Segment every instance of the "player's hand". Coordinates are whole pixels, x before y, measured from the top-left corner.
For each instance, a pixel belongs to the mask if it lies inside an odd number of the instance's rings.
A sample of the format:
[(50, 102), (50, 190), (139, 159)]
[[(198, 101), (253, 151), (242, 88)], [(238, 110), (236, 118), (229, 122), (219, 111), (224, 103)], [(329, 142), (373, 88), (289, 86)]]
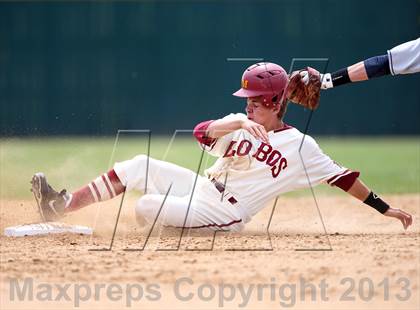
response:
[(241, 127), (246, 130), (253, 136), (257, 139), (262, 141), (265, 143), (269, 144), (269, 138), (264, 126), (255, 122), (251, 120), (244, 120), (242, 123)]
[(389, 217), (393, 217), (400, 220), (402, 223), (405, 230), (412, 224), (412, 216), (408, 213), (404, 211), (399, 209), (395, 209), (390, 207), (384, 214), (384, 215)]

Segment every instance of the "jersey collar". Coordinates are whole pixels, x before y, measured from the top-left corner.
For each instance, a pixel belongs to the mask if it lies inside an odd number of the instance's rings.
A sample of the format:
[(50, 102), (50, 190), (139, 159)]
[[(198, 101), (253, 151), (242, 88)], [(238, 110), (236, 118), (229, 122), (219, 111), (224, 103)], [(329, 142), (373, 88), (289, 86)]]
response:
[(289, 129), (295, 128), (291, 126), (285, 123), (284, 123), (282, 128), (276, 129), (273, 131), (275, 133)]

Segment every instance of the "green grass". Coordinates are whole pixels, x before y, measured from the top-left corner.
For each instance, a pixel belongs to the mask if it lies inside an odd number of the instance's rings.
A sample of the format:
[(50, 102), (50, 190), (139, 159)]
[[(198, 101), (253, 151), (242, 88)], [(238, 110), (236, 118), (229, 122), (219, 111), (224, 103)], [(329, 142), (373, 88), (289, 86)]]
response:
[[(34, 172), (42, 171), (46, 173), (51, 183), (58, 189), (65, 188), (73, 190), (86, 183), (110, 167), (110, 160), (114, 144), (114, 138), (63, 138), (4, 139), (0, 140), (0, 194), (2, 199), (25, 198), (31, 198), (29, 180)], [(361, 172), (362, 180), (372, 188), (379, 193), (420, 193), (420, 143), (418, 137), (406, 138), (323, 138), (316, 139), (325, 153), (338, 162), (347, 167)], [(165, 159), (196, 171), (201, 156), (201, 152), (196, 142), (192, 138), (180, 137), (173, 141), (172, 147), (168, 148), (170, 141), (170, 137), (157, 137), (152, 139), (151, 146), (151, 156), (161, 160), (167, 151)], [(127, 159), (141, 153), (147, 153), (147, 141), (144, 137), (130, 135), (122, 136), (117, 145), (112, 162)], [(214, 158), (207, 156), (203, 158), (204, 167), (210, 165), (214, 162)], [(326, 192), (330, 191), (325, 187), (318, 187), (317, 192)]]

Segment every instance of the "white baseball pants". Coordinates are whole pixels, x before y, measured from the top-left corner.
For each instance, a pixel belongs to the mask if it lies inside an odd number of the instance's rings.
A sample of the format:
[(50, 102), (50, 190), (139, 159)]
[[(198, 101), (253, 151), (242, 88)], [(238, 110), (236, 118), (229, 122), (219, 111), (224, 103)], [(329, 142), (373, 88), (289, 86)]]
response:
[(144, 217), (148, 223), (152, 223), (156, 220), (166, 226), (197, 228), (209, 228), (215, 230), (222, 230), (239, 231), (243, 229), (245, 222), (249, 221), (240, 210), (239, 203), (233, 204), (222, 198), (221, 194), (210, 180), (188, 169), (166, 162), (158, 160), (142, 155), (138, 155), (132, 159), (114, 164), (114, 170), (127, 190), (138, 190), (146, 193), (138, 201), (136, 207), (136, 213)]

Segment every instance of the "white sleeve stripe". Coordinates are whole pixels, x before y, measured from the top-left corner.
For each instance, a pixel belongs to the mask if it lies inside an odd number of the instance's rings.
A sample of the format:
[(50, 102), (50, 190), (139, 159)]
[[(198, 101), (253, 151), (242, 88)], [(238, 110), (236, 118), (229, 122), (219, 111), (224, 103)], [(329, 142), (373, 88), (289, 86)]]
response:
[(326, 182), (330, 185), (334, 184), (336, 181), (342, 177), (343, 177), (351, 173), (352, 173), (352, 171), (348, 169), (343, 172), (337, 175), (332, 178), (331, 178)]
[(392, 75), (396, 75), (395, 74), (393, 66), (393, 63), (392, 54), (390, 50), (386, 51), (388, 52), (389, 63), (389, 67)]
[(213, 150), (213, 149), (216, 144), (218, 139), (215, 139), (210, 146), (210, 151)]

